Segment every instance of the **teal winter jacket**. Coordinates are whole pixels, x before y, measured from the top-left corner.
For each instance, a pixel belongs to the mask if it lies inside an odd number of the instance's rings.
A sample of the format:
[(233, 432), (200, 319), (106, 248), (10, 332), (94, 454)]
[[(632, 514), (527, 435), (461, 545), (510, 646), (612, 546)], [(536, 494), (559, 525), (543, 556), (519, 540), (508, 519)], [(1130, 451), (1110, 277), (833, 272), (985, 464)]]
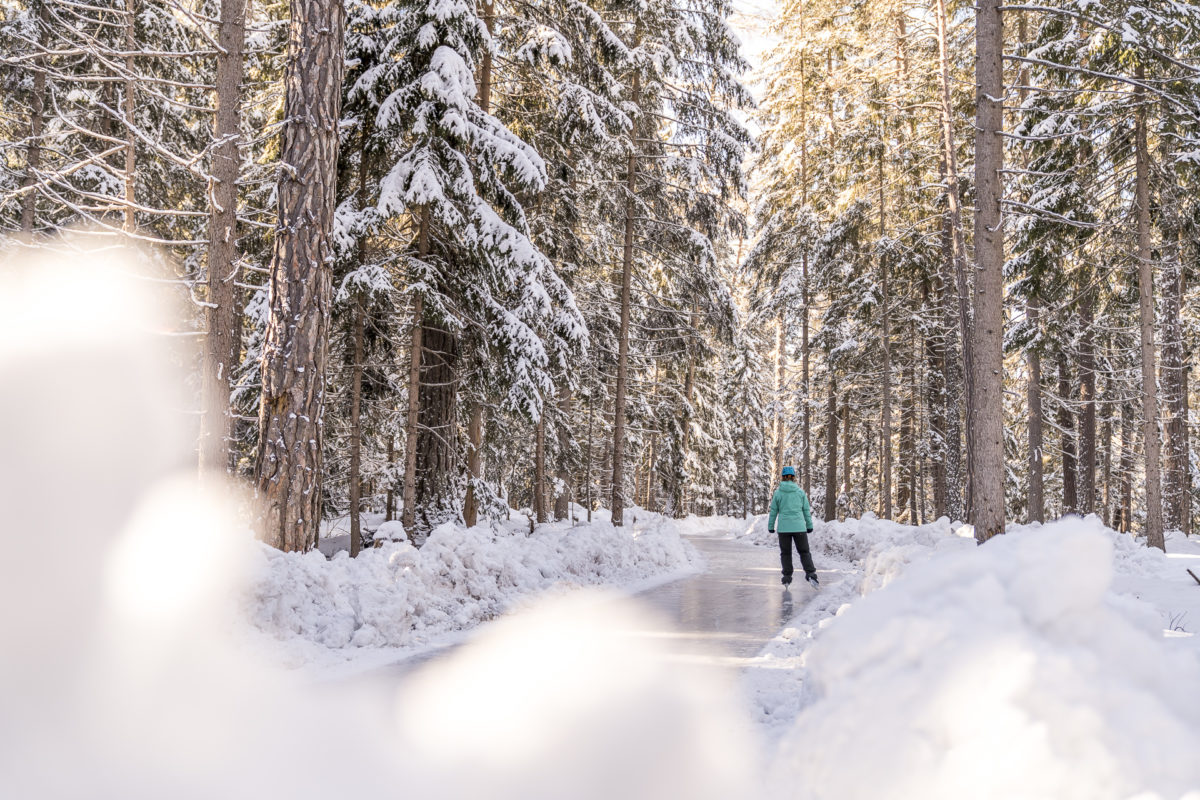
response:
[(811, 531), (813, 527), (811, 508), (807, 495), (796, 483), (789, 481), (782, 481), (771, 499), (768, 530), (776, 530), (781, 533), (801, 533)]

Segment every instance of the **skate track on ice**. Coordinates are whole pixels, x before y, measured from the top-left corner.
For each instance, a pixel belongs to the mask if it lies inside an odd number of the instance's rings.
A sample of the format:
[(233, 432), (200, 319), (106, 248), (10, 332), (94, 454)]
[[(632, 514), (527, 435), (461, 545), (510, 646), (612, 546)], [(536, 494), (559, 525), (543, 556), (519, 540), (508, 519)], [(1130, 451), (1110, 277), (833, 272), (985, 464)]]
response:
[[(683, 535), (701, 554), (707, 564), (702, 572), (634, 594), (635, 599), (649, 609), (641, 628), (630, 635), (661, 639), (673, 661), (728, 668), (747, 667), (757, 654), (816, 593), (801, 578), (787, 590), (781, 585), (778, 550), (736, 540), (728, 528)], [(417, 654), (370, 672), (374, 678), (401, 677), (446, 657), (460, 645), (454, 644)], [(485, 630), (486, 624), (475, 631)]]

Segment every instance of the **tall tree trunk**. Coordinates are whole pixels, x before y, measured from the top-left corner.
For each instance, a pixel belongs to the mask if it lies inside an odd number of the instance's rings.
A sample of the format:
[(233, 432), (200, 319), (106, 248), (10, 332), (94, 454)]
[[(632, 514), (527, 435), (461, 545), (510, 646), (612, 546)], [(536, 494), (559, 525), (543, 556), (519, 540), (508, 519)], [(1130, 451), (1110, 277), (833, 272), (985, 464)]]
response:
[(831, 370), (829, 380), (829, 391), (827, 403), (826, 440), (826, 483), (824, 507), (824, 518), (826, 522), (836, 519), (837, 483), (838, 414), (837, 407), (837, 386), (836, 377)]
[[(688, 349), (688, 363), (685, 380), (684, 395), (686, 412), (681, 422), (682, 429), (680, 455), (683, 463), (671, 472), (673, 513), (676, 518), (684, 518), (687, 514), (687, 494), (681, 474), (687, 462), (690, 451), (690, 437), (693, 413), (692, 402), (695, 382), (696, 354), (694, 347), (689, 342)], [(691, 315), (693, 331), (698, 329), (698, 312), (694, 304)]]
[(779, 476), (784, 465), (784, 415), (785, 411), (784, 376), (787, 365), (786, 344), (784, 326), (784, 316), (781, 312), (776, 323), (776, 353), (775, 376), (774, 459), (775, 475)]
[[(1142, 429), (1145, 458), (1146, 535), (1148, 545), (1165, 551), (1161, 498), (1160, 449), (1154, 331), (1155, 319), (1149, 189), (1149, 157), (1145, 90), (1139, 84), (1134, 90), (1136, 104), (1135, 147), (1135, 199), (1137, 223), (1137, 247), (1143, 407)], [(1144, 67), (1139, 64), (1136, 71), (1138, 81), (1144, 81)]]
[(585, 492), (586, 498), (587, 521), (590, 523), (592, 519), (593, 503), (592, 490), (593, 486), (592, 471), (592, 464), (594, 417), (593, 395), (590, 389), (587, 394), (588, 408), (588, 430), (585, 460), (586, 466), (586, 488)]
[(136, 34), (136, 21), (137, 17), (136, 0), (125, 0), (126, 10), (126, 18), (124, 26), (126, 55), (124, 61), (126, 76), (124, 88), (124, 119), (127, 137), (125, 151), (124, 182), (124, 198), (125, 204), (123, 229), (127, 234), (136, 231), (136, 137), (135, 132), (136, 82), (136, 59), (133, 53), (137, 51)]
[(1080, 391), (1081, 411), (1079, 445), (1079, 512), (1085, 515), (1095, 512), (1096, 488), (1096, 400), (1095, 339), (1094, 330), (1095, 322), (1093, 290), (1089, 288), (1084, 293), (1080, 306), (1081, 330), (1078, 358), (1080, 378)]
[(355, 557), (359, 554), (361, 543), (361, 442), (362, 436), (361, 417), (362, 380), (364, 356), (364, 312), (361, 301), (355, 303), (353, 310), (353, 355), (351, 393), (350, 461), (349, 472), (350, 556)]
[[(41, 141), (45, 124), (45, 101), (47, 76), (43, 56), (39, 54), (33, 69), (33, 89), (30, 99), (29, 137), (26, 152), (26, 169), (22, 181), (23, 196), (20, 229), (27, 241), (32, 239), (35, 225), (38, 192), (34, 188), (38, 180), (37, 175), (41, 165), (42, 153)], [(37, 37), (39, 49), (45, 49), (50, 21), (47, 0), (38, 0), (37, 24)]]
[(881, 393), (882, 397), (882, 441), (880, 467), (881, 471), (881, 515), (885, 520), (893, 516), (892, 501), (892, 443), (890, 315), (889, 266), (885, 250), (886, 228), (886, 215), (884, 172), (884, 147), (881, 143), (878, 162), (879, 235), (880, 239), (879, 264), (881, 280), (881, 331), (883, 356)]
[[(1034, 340), (1028, 348), (1027, 357), (1029, 376), (1026, 388), (1028, 419), (1027, 427), (1028, 441), (1028, 521), (1045, 522), (1043, 418), (1041, 392), (1041, 349), (1040, 300), (1036, 284), (1026, 305), (1027, 321), (1034, 334)], [(1030, 81), (1028, 63), (1022, 63), (1018, 75), (1018, 97), (1022, 104), (1026, 101)], [(1018, 14), (1018, 44), (1023, 48), (1029, 41), (1026, 16), (1021, 10)], [(1028, 151), (1023, 151), (1023, 167), (1028, 167)]]
[(1119, 469), (1120, 473), (1121, 489), (1119, 520), (1119, 530), (1124, 533), (1129, 533), (1132, 529), (1132, 475), (1135, 449), (1133, 413), (1131, 405), (1123, 402), (1121, 410), (1121, 453)]
[(803, 488), (806, 494), (811, 494), (812, 460), (811, 431), (811, 396), (809, 387), (810, 375), (809, 307), (808, 266), (808, 257), (806, 251), (802, 257), (803, 306), (801, 354), (802, 366), (801, 384), (802, 420), (802, 445), (803, 449), (802, 466), (802, 474)]
[(1100, 458), (1101, 463), (1102, 505), (1100, 516), (1104, 524), (1115, 528), (1112, 511), (1112, 447), (1113, 429), (1111, 409), (1113, 397), (1111, 378), (1106, 383), (1106, 389), (1101, 405), (1105, 410), (1101, 427), (1100, 439), (1102, 452)]
[[(801, 287), (803, 310), (801, 326), (801, 350), (802, 372), (801, 378), (802, 428), (802, 448), (801, 475), (802, 487), (806, 494), (811, 494), (811, 407), (809, 385), (810, 374), (809, 285), (808, 242), (806, 241), (801, 255), (802, 283)], [(801, 163), (801, 200), (802, 210), (808, 210), (808, 200), (807, 104), (804, 54), (802, 51), (800, 67)], [(803, 27), (803, 16), (800, 23)]]
[[(946, 224), (949, 229), (950, 245), (947, 263), (947, 312), (956, 300), (958, 331), (947, 325), (946, 383), (947, 387), (947, 455), (948, 512), (952, 519), (967, 520), (970, 494), (973, 445), (973, 404), (965, 401), (973, 397), (974, 370), (972, 353), (973, 341), (971, 330), (970, 286), (966, 266), (966, 251), (957, 160), (957, 151), (948, 37), (947, 0), (936, 0), (936, 21), (939, 56), (939, 82), (941, 101), (942, 166), (946, 200)], [(963, 475), (961, 452), (962, 435), (960, 412), (965, 406), (967, 474)], [(958, 342), (961, 342), (961, 362), (958, 358)], [(968, 501), (964, 506), (964, 491)]]
[[(415, 541), (417, 460), (422, 359), (424, 306), (422, 294), (416, 293), (413, 300), (406, 423), (405, 469), (402, 493), (402, 524), (410, 541)], [(429, 254), (431, 221), (428, 207), (422, 207), (418, 215), (418, 259), (424, 263)]]
[(330, 0), (292, 0), (289, 49), (285, 80), (285, 101), (281, 151), (282, 168), (277, 192), (279, 209), (270, 274), (270, 313), (263, 350), (259, 449), (256, 467), (258, 493), (263, 501), (262, 535), (268, 543), (285, 550), (305, 550), (317, 540), (321, 515), (321, 459), (324, 388), (331, 292), (332, 228), (335, 208), (340, 104), (344, 70), (343, 46), (344, 6)]
[(910, 348), (912, 356), (908, 364), (908, 433), (908, 446), (907, 455), (904, 460), (905, 478), (908, 483), (908, 524), (917, 525), (917, 495), (919, 491), (917, 483), (918, 478), (917, 467), (917, 436), (921, 426), (918, 417), (920, 410), (920, 397), (917, 392), (917, 320), (911, 319), (908, 323), (908, 331), (911, 337)]
[(1189, 469), (1188, 458), (1187, 408), (1182, 317), (1183, 278), (1179, 257), (1178, 219), (1176, 210), (1164, 203), (1162, 210), (1162, 278), (1162, 363), (1161, 372), (1164, 402), (1168, 416), (1166, 423), (1166, 453), (1163, 488), (1164, 527), (1169, 530), (1186, 530), (1185, 521), (1187, 502), (1186, 477)]
[(467, 455), (468, 480), (463, 509), (464, 523), (466, 527), (474, 527), (478, 521), (478, 502), (475, 483), (482, 478), (482, 450), (483, 406), (478, 402), (471, 402), (469, 408), (469, 418), (467, 432), (468, 443)]
[(748, 475), (748, 428), (743, 424), (742, 431), (741, 468), (741, 496), (742, 514), (743, 518), (749, 517), (749, 498)]
[[(482, 442), (484, 423), (484, 415), (483, 404), (477, 399), (469, 399), (468, 403), (467, 454), (467, 464), (468, 478), (463, 509), (464, 524), (468, 527), (474, 527), (478, 521), (478, 503), (476, 483), (481, 479), (482, 457)], [(479, 106), (486, 113), (490, 113), (490, 104), (493, 76), (493, 60), (490, 47), (484, 49), (480, 67), (479, 81)], [(493, 34), (496, 16), (494, 2), (487, 0), (482, 4), (482, 15), (489, 37)]]
[(1005, 517), (1002, 383), (1003, 365), (1003, 285), (1004, 239), (1001, 213), (1003, 154), (1003, 26), (1000, 0), (979, 0), (976, 10), (976, 92), (975, 181), (976, 185), (975, 242), (976, 272), (973, 310), (970, 436), (971, 515), (977, 541), (982, 542), (1005, 531)]
[(204, 399), (200, 449), (200, 469), (227, 471), (229, 464), (229, 442), (232, 431), (230, 400), (231, 377), (239, 362), (241, 316), (236, 285), (238, 274), (237, 208), (241, 153), (240, 149), (241, 87), (243, 72), (243, 49), (245, 34), (245, 0), (221, 0), (221, 19), (218, 31), (219, 50), (216, 57), (216, 101), (215, 138), (210, 189), (212, 207), (207, 254), (208, 289), (207, 324), (203, 393)]
[[(1029, 346), (1028, 356), (1029, 378), (1027, 385), (1028, 423), (1028, 464), (1029, 482), (1028, 495), (1029, 521), (1045, 522), (1043, 442), (1043, 416), (1041, 396), (1041, 370), (1040, 343), (1036, 341)], [(1027, 314), (1029, 325), (1035, 330), (1035, 334), (1040, 338), (1040, 309), (1036, 300), (1031, 300), (1027, 305)]]
[(1063, 503), (1062, 514), (1076, 513), (1079, 507), (1077, 488), (1078, 468), (1076, 454), (1076, 443), (1074, 415), (1069, 406), (1072, 395), (1068, 363), (1064, 352), (1060, 349), (1057, 356), (1059, 406), (1058, 413), (1058, 424), (1061, 434)]
[(532, 508), (535, 520), (540, 524), (547, 522), (547, 511), (545, 505), (545, 482), (546, 478), (545, 459), (545, 418), (544, 413), (539, 417), (535, 427), (535, 442), (534, 477), (532, 491)]
[(572, 410), (573, 392), (568, 388), (563, 391), (559, 401), (559, 411), (562, 419), (558, 427), (558, 468), (556, 477), (560, 488), (555, 496), (554, 516), (557, 521), (568, 518), (572, 484), (572, 474), (570, 461), (571, 439), (569, 426), (572, 420)]
[(909, 524), (915, 524), (915, 468), (916, 450), (915, 409), (916, 397), (912, 387), (915, 383), (914, 371), (915, 361), (915, 328), (913, 334), (913, 358), (902, 368), (902, 381), (908, 385), (910, 391), (901, 398), (899, 444), (900, 484), (897, 491), (897, 503), (898, 519)]
[[(949, 330), (944, 329), (942, 334), (925, 337), (925, 357), (927, 361), (926, 400), (928, 411), (930, 448), (928, 455), (930, 462), (929, 470), (932, 486), (934, 517), (939, 518), (948, 514), (947, 479), (948, 475), (947, 464), (949, 452), (946, 377), (945, 369), (948, 356), (947, 341)], [(949, 292), (948, 282), (931, 283), (928, 279), (923, 286), (923, 301), (926, 306), (944, 309), (943, 295)], [(948, 226), (943, 225), (943, 250), (948, 251)]]
[(413, 542), (421, 543), (434, 528), (457, 515), (454, 478), (457, 473), (457, 370), (459, 358), (459, 344), (457, 336), (432, 320), (427, 320), (421, 335), (421, 373), (415, 498), (416, 510), (416, 535)]
[(853, 488), (850, 484), (851, 466), (851, 423), (850, 406), (848, 402), (842, 402), (840, 414), (842, 423), (842, 469), (841, 474), (842, 486), (838, 496), (844, 495), (846, 499), (845, 508), (845, 516), (851, 516), (853, 509)]
[(395, 519), (394, 463), (395, 451), (395, 442), (394, 435), (389, 433), (388, 438), (386, 455), (387, 471), (388, 476), (387, 483), (385, 510), (385, 521), (391, 521)]
[[(629, 332), (631, 308), (631, 279), (634, 250), (634, 231), (636, 215), (637, 159), (637, 132), (638, 126), (635, 120), (634, 131), (630, 138), (627, 164), (622, 277), (618, 364), (614, 416), (611, 514), (613, 526), (622, 526), (624, 506), (624, 450), (628, 360), (629, 356)], [(633, 77), (631, 103), (636, 109), (640, 103), (640, 74), (635, 72)]]

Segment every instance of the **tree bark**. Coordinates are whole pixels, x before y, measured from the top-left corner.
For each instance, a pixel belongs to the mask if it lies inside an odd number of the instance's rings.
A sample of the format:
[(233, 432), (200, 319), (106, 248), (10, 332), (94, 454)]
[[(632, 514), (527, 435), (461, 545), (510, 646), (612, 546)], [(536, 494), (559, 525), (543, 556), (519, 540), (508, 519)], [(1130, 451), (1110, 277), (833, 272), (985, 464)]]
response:
[(364, 352), (363, 341), (364, 335), (364, 312), (361, 302), (356, 302), (353, 311), (353, 355), (351, 393), (351, 413), (349, 487), (349, 509), (351, 530), (350, 553), (351, 557), (357, 557), (361, 546), (361, 520), (360, 516), (361, 490), (361, 405)]
[[(639, 127), (635, 119), (634, 132), (630, 137), (627, 164), (623, 254), (622, 259), (622, 279), (617, 380), (614, 412), (611, 517), (613, 526), (623, 526), (624, 496), (624, 450), (628, 360), (629, 356), (629, 332), (631, 308), (631, 280), (634, 250), (634, 231), (636, 215), (637, 141), (636, 131)], [(640, 103), (640, 74), (633, 75), (631, 103), (636, 109)]]
[[(481, 460), (484, 419), (483, 406), (478, 400), (470, 400), (468, 405), (467, 456), (468, 478), (464, 501), (463, 516), (465, 527), (474, 527), (478, 521), (478, 499), (476, 493), (476, 482), (481, 479)], [(484, 50), (481, 60), (479, 79), (479, 106), (486, 113), (490, 113), (490, 105), (493, 76), (493, 59), (490, 46)], [(489, 36), (493, 35), (496, 16), (494, 2), (487, 0), (482, 4), (482, 17)]]
[[(690, 450), (690, 437), (693, 413), (692, 401), (694, 390), (697, 355), (693, 346), (689, 342), (688, 349), (688, 363), (685, 380), (684, 395), (686, 412), (681, 422), (682, 429), (680, 455), (686, 465)], [(672, 473), (672, 510), (675, 518), (684, 518), (687, 514), (687, 493), (683, 480), (679, 477), (683, 469), (673, 469)], [(693, 304), (691, 315), (692, 330), (698, 329), (698, 312)]]
[(535, 428), (535, 443), (534, 476), (532, 490), (532, 507), (534, 518), (540, 524), (547, 522), (547, 515), (545, 505), (545, 479), (546, 475), (545, 462), (545, 426), (543, 413), (538, 419)]
[[(1028, 497), (1029, 521), (1045, 522), (1043, 444), (1043, 417), (1041, 397), (1041, 374), (1040, 343), (1035, 341), (1029, 348), (1027, 357), (1029, 372), (1029, 379), (1027, 384), (1028, 424), (1028, 464), (1029, 480)], [(1036, 300), (1031, 300), (1027, 305), (1027, 315), (1029, 324), (1040, 338), (1040, 309)]]
[(1091, 289), (1086, 289), (1081, 302), (1081, 330), (1078, 359), (1080, 378), (1080, 399), (1082, 407), (1079, 442), (1079, 512), (1086, 515), (1095, 512), (1096, 488), (1096, 415), (1095, 326), (1094, 301)]
[(1130, 404), (1122, 404), (1121, 415), (1121, 454), (1119, 467), (1121, 484), (1121, 503), (1119, 521), (1119, 530), (1124, 533), (1129, 533), (1132, 529), (1132, 475), (1135, 449), (1133, 413)]
[[(961, 191), (959, 181), (948, 38), (948, 20), (946, 0), (936, 0), (936, 21), (939, 56), (939, 83), (941, 99), (942, 166), (947, 206), (946, 217), (950, 235), (947, 290), (953, 287), (953, 294), (946, 293), (947, 309), (951, 300), (957, 301), (958, 331), (947, 325), (946, 385), (947, 389), (947, 460), (948, 512), (952, 519), (966, 520), (969, 516), (969, 506), (973, 445), (972, 403), (963, 400), (973, 398), (974, 367), (972, 355), (973, 339), (971, 331), (970, 285), (966, 269), (966, 249), (962, 218)], [(965, 405), (967, 474), (963, 475), (961, 453), (962, 436), (960, 411)], [(958, 358), (958, 342), (961, 342), (961, 362)], [(968, 503), (964, 503), (964, 489)]]
[(784, 384), (784, 375), (786, 368), (786, 360), (784, 322), (784, 316), (781, 312), (776, 322), (776, 353), (775, 376), (774, 459), (775, 475), (779, 476), (784, 465), (784, 411), (785, 407)]
[(1113, 399), (1113, 382), (1111, 375), (1106, 381), (1104, 395), (1101, 402), (1101, 406), (1104, 410), (1100, 436), (1101, 453), (1100, 457), (1101, 467), (1101, 499), (1102, 505), (1100, 516), (1104, 524), (1114, 528), (1112, 499), (1113, 433), (1112, 411)]
[(415, 496), (415, 543), (421, 543), (434, 528), (457, 515), (455, 481), (457, 451), (457, 368), (459, 357), (458, 337), (437, 322), (427, 319), (421, 335), (421, 374)]
[[(950, 328), (945, 328), (941, 335), (928, 336), (925, 341), (925, 356), (927, 361), (926, 400), (928, 411), (930, 447), (928, 455), (930, 462), (929, 469), (932, 486), (934, 517), (939, 518), (948, 514), (947, 460), (949, 454), (947, 392), (946, 384), (947, 340)], [(947, 321), (943, 296), (949, 292), (949, 283), (944, 280), (937, 282), (927, 280), (923, 289), (925, 304), (943, 310), (943, 321)], [(943, 252), (949, 252), (949, 227), (943, 223)]]
[(472, 402), (469, 407), (469, 418), (467, 432), (468, 443), (467, 454), (468, 481), (465, 495), (463, 515), (465, 527), (474, 527), (478, 522), (478, 501), (476, 493), (475, 482), (481, 479), (482, 461), (483, 405), (477, 402)]
[(827, 403), (826, 442), (826, 483), (824, 507), (824, 518), (826, 522), (836, 519), (837, 481), (838, 416), (837, 407), (837, 386), (836, 377), (831, 370), (829, 378), (829, 391)]
[[(1146, 534), (1148, 545), (1165, 551), (1161, 501), (1160, 450), (1158, 419), (1157, 379), (1155, 369), (1153, 259), (1150, 222), (1149, 183), (1150, 160), (1148, 146), (1146, 99), (1144, 89), (1139, 85), (1134, 88), (1136, 107), (1135, 138), (1135, 199), (1137, 226), (1137, 248), (1143, 406), (1142, 428), (1145, 459)], [(1144, 68), (1140, 64), (1136, 70), (1138, 81), (1144, 80)]]
[(207, 254), (207, 277), (208, 305), (205, 310), (207, 326), (203, 392), (203, 412), (200, 442), (200, 467), (202, 471), (218, 470), (225, 471), (229, 468), (232, 418), (229, 406), (232, 374), (239, 364), (241, 312), (236, 285), (238, 274), (237, 208), (241, 153), (241, 92), (245, 30), (245, 0), (221, 0), (221, 19), (218, 29), (218, 43), (221, 48), (216, 57), (216, 109), (214, 135), (216, 142), (211, 169), (210, 193), (212, 206)]
[(897, 508), (899, 521), (909, 524), (916, 524), (915, 505), (915, 465), (916, 453), (915, 406), (916, 400), (915, 393), (912, 389), (915, 379), (913, 372), (915, 365), (915, 327), (912, 333), (914, 356), (902, 369), (902, 381), (909, 385), (909, 392), (901, 398), (900, 405), (899, 456), (900, 480), (897, 492)]
[(281, 153), (283, 166), (277, 190), (279, 209), (270, 274), (270, 313), (263, 350), (259, 449), (256, 467), (257, 487), (264, 506), (261, 531), (266, 542), (285, 550), (305, 550), (317, 540), (321, 515), (321, 459), (324, 388), (331, 292), (332, 228), (335, 207), (339, 117), (344, 70), (343, 45), (344, 7), (333, 0), (292, 0)]
[(842, 423), (842, 469), (841, 474), (842, 486), (838, 496), (844, 495), (846, 499), (845, 508), (845, 516), (851, 516), (853, 511), (853, 488), (850, 484), (851, 466), (851, 426), (850, 407), (848, 402), (842, 402), (840, 414)]
[(1004, 236), (1001, 213), (1003, 154), (1001, 133), (1003, 129), (1003, 26), (1000, 0), (979, 0), (976, 10), (976, 191), (975, 234), (976, 276), (973, 309), (971, 412), (969, 423), (973, 462), (970, 466), (972, 519), (978, 543), (1004, 532), (1005, 520), (1002, 384), (1003, 354), (1003, 288)]
[(568, 517), (572, 483), (572, 472), (569, 458), (571, 446), (571, 439), (569, 425), (572, 419), (572, 409), (573, 393), (568, 387), (560, 397), (559, 406), (561, 421), (558, 427), (558, 462), (557, 479), (560, 487), (555, 498), (554, 516), (556, 520), (563, 520)]
[[(41, 140), (45, 124), (45, 101), (47, 77), (43, 57), (40, 53), (33, 69), (33, 89), (30, 99), (30, 113), (29, 136), (26, 152), (26, 168), (22, 183), (23, 196), (20, 229), (27, 241), (32, 240), (35, 224), (38, 192), (33, 188), (37, 182), (37, 173), (41, 166), (42, 152)], [(45, 49), (49, 25), (48, 0), (39, 0), (37, 17), (38, 21), (37, 36), (39, 48)]]
[(1065, 353), (1060, 350), (1057, 355), (1059, 407), (1058, 412), (1058, 423), (1061, 434), (1063, 502), (1062, 514), (1075, 514), (1079, 509), (1077, 486), (1078, 465), (1076, 455), (1076, 443), (1074, 415), (1069, 406), (1072, 395), (1068, 363)]
[[(415, 528), (417, 461), (422, 356), (423, 344), (422, 340), (424, 315), (423, 296), (415, 293), (413, 303), (406, 425), (405, 470), (402, 494), (402, 524), (410, 541), (414, 541)], [(418, 257), (423, 263), (429, 254), (430, 218), (428, 207), (424, 207), (419, 211), (418, 248)]]
[(1162, 213), (1163, 244), (1162, 337), (1162, 368), (1163, 399), (1168, 415), (1165, 428), (1166, 442), (1163, 500), (1165, 529), (1186, 531), (1188, 454), (1187, 406), (1182, 316), (1183, 276), (1179, 259), (1179, 248), (1177, 211), (1163, 204)]
[(387, 471), (388, 478), (387, 483), (385, 509), (385, 521), (391, 521), (395, 519), (394, 463), (395, 451), (395, 444), (394, 435), (389, 433), (388, 438), (386, 455)]
[[(1028, 521), (1045, 522), (1043, 416), (1041, 394), (1041, 348), (1040, 301), (1036, 285), (1026, 306), (1027, 320), (1034, 333), (1034, 340), (1028, 348), (1027, 356), (1029, 379), (1026, 388), (1028, 411), (1027, 433), (1028, 437)], [(1022, 63), (1018, 75), (1018, 97), (1023, 105), (1028, 95), (1029, 75), (1028, 64)], [(1018, 11), (1018, 44), (1024, 47), (1029, 41), (1026, 14)], [(1028, 167), (1028, 157), (1026, 153), (1022, 167)]]
[[(801, 350), (802, 372), (801, 378), (802, 426), (802, 448), (801, 475), (802, 487), (806, 494), (811, 496), (811, 409), (809, 385), (810, 373), (809, 308), (809, 284), (808, 243), (806, 240), (801, 256), (803, 313), (801, 325)], [(808, 204), (807, 103), (804, 52), (800, 53), (800, 86), (801, 146), (801, 210), (807, 211)], [(803, 31), (803, 16), (801, 16), (801, 25)]]
[(594, 414), (593, 397), (590, 389), (587, 396), (588, 404), (588, 430), (585, 460), (586, 468), (585, 485), (587, 520), (590, 524), (592, 519), (593, 503), (592, 489), (593, 485), (592, 477)]
[(125, 202), (123, 230), (127, 233), (136, 231), (136, 144), (137, 138), (135, 134), (136, 80), (136, 59), (133, 53), (137, 51), (136, 34), (136, 21), (137, 17), (136, 0), (125, 0), (126, 10), (126, 18), (124, 27), (126, 55), (124, 61), (126, 76), (123, 101), (127, 140), (125, 148), (124, 185), (124, 198)]
[(884, 249), (884, 241), (886, 237), (886, 216), (884, 172), (884, 148), (881, 141), (878, 163), (879, 234), (880, 240), (879, 265), (881, 280), (881, 331), (883, 356), (881, 393), (882, 439), (880, 467), (881, 473), (881, 515), (885, 520), (893, 517), (892, 496), (892, 442), (890, 314), (889, 265)]
[(803, 489), (807, 495), (811, 495), (811, 464), (812, 458), (811, 435), (811, 408), (809, 384), (810, 378), (809, 304), (808, 269), (808, 256), (807, 251), (802, 256), (802, 299), (804, 307), (802, 321), (801, 358), (802, 364), (801, 389), (802, 415), (802, 445), (803, 449), (802, 468)]
[(741, 495), (742, 515), (746, 519), (749, 515), (748, 470), (748, 442), (747, 427), (743, 424), (742, 431), (741, 468)]

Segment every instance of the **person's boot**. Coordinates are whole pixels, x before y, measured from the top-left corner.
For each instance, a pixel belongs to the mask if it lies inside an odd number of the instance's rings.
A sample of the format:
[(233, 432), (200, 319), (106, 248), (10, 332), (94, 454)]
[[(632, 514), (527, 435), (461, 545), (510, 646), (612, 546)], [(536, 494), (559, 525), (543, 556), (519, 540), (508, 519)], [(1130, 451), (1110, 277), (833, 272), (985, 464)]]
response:
[(782, 576), (782, 584), (786, 586), (792, 582), (792, 576), (786, 574)]
[(815, 589), (819, 589), (819, 581), (817, 576), (814, 572), (810, 574), (806, 575), (806, 579), (809, 584)]

